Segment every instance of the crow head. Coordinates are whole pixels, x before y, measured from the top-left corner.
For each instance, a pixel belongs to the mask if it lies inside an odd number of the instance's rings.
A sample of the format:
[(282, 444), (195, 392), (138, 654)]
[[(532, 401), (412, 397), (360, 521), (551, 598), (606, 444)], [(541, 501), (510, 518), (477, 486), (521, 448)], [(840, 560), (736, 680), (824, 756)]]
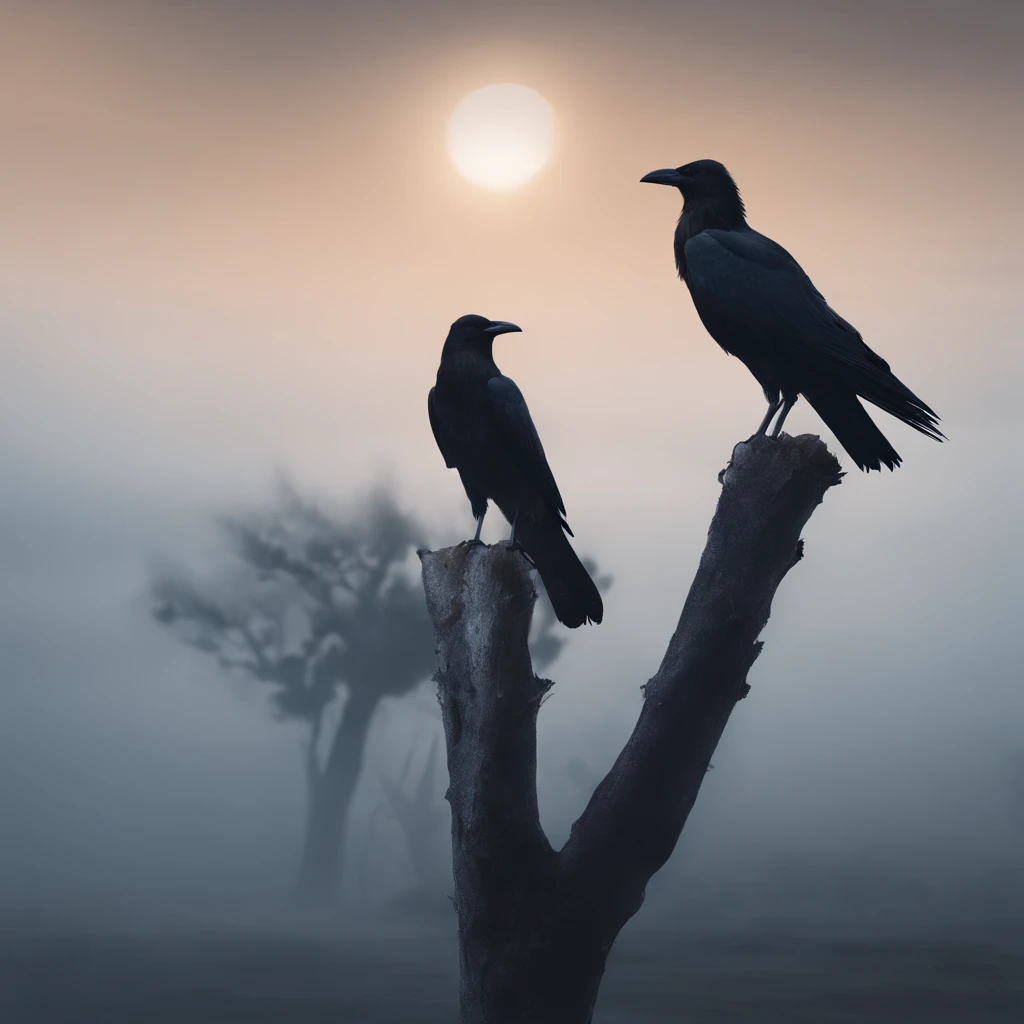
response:
[(494, 337), (502, 334), (522, 331), (520, 327), (511, 322), (490, 320), (480, 315), (470, 314), (461, 317), (452, 324), (448, 336), (448, 341), (460, 348), (479, 348), (489, 351)]
[(724, 165), (714, 160), (698, 160), (673, 168), (667, 168), (653, 171), (643, 177), (640, 182), (674, 186), (680, 190), (686, 203), (694, 202), (712, 207), (724, 207), (743, 215), (744, 207), (736, 184)]

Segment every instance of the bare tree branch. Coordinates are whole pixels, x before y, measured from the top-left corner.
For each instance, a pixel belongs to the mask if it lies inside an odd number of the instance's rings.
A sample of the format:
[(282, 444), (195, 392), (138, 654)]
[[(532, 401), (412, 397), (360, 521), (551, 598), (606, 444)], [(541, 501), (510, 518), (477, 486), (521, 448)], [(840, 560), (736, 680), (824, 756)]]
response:
[(563, 868), (584, 891), (620, 893), (620, 906), (612, 911), (606, 926), (615, 933), (640, 906), (648, 879), (668, 860), (692, 806), (735, 702), (747, 694), (746, 674), (763, 647), (758, 635), (767, 623), (777, 586), (802, 556), (801, 531), (828, 488), (840, 482), (839, 464), (818, 438), (806, 435), (778, 442), (761, 436), (735, 448), (732, 461), (721, 476), (723, 489), (700, 563), (660, 669), (646, 685), (644, 704), (634, 732), (576, 824), (562, 853)]

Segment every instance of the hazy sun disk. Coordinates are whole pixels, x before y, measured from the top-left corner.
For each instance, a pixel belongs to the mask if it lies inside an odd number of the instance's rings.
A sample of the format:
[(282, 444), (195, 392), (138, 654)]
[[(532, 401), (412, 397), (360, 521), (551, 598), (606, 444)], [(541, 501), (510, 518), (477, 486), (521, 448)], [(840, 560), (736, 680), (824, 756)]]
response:
[(508, 190), (520, 186), (536, 174), (550, 159), (556, 143), (556, 121), (552, 108), (540, 94), (525, 86), (506, 83), (480, 88), (466, 95), (455, 107), (448, 124), (448, 149), (453, 163), (462, 175), (475, 184), (493, 190)]

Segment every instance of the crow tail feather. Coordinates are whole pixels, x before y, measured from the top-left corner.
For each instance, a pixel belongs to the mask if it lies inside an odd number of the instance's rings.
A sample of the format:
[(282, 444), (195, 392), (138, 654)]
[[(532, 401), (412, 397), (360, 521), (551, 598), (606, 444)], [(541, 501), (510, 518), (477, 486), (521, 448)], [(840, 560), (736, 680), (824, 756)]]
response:
[(550, 516), (535, 521), (518, 524), (516, 536), (528, 556), (535, 564), (558, 620), (568, 627), (575, 628), (587, 622), (601, 623), (603, 615), (603, 603), (599, 590), (573, 549), (558, 520)]

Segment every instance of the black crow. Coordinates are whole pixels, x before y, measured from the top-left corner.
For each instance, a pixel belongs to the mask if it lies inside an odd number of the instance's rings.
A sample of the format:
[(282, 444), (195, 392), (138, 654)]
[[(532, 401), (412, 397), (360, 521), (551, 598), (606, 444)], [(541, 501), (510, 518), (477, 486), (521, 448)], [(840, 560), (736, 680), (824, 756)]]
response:
[(501, 374), (491, 354), (494, 336), (522, 330), (514, 324), (467, 314), (454, 322), (445, 341), (436, 380), (428, 398), (429, 419), (437, 443), (447, 466), (457, 468), (478, 525), (472, 543), (478, 543), (489, 499), (494, 501), (511, 525), (510, 546), (520, 547), (537, 568), (559, 621), (572, 628), (589, 620), (600, 624), (604, 609), (599, 591), (564, 534), (573, 535), (564, 517), (564, 505), (524, 398), (514, 382)]
[(741, 359), (760, 383), (769, 407), (757, 433), (765, 433), (777, 411), (781, 410), (771, 436), (777, 436), (790, 409), (802, 393), (835, 435), (861, 470), (897, 467), (901, 459), (858, 401), (858, 395), (933, 439), (942, 440), (937, 415), (892, 373), (887, 362), (865, 344), (859, 332), (829, 306), (795, 259), (777, 243), (747, 226), (744, 204), (733, 178), (720, 162), (700, 160), (677, 167), (652, 171), (640, 181), (678, 187), (685, 201), (674, 238), (675, 262), (704, 326), (725, 351)]

